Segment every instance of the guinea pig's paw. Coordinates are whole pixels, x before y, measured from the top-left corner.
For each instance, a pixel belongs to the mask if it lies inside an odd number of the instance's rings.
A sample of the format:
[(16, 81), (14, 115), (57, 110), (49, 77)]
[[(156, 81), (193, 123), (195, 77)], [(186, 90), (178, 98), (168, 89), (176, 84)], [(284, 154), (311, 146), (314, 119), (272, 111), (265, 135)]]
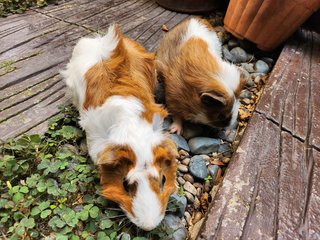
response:
[(171, 132), (169, 133), (175, 133), (179, 135), (181, 135), (183, 132), (183, 128), (182, 124), (177, 122), (173, 122), (170, 127), (169, 131)]

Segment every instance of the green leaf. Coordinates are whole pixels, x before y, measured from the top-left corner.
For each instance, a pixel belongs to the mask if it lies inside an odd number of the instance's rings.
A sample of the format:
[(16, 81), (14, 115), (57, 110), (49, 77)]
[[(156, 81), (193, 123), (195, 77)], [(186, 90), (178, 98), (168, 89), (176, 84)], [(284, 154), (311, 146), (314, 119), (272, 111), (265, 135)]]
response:
[(68, 236), (67, 235), (57, 234), (55, 239), (58, 240), (68, 240)]
[(28, 187), (24, 186), (22, 186), (22, 188), (21, 186), (19, 191), (23, 193), (28, 193), (29, 191)]
[(25, 228), (24, 227), (19, 225), (19, 227), (18, 225), (15, 229), (15, 233), (20, 236), (22, 236), (25, 232)]
[(113, 222), (109, 219), (104, 219), (103, 221), (102, 219), (99, 225), (99, 228), (103, 230), (106, 229), (110, 228), (113, 224)]
[(41, 202), (39, 205), (39, 209), (42, 211), (46, 209), (47, 208), (49, 208), (50, 204), (50, 202), (48, 201), (44, 201), (46, 202)]
[(42, 211), (40, 215), (41, 218), (43, 219), (49, 216), (49, 215), (53, 212), (49, 209)]
[(97, 240), (110, 240), (110, 239), (104, 232), (100, 231), (101, 232), (98, 232), (97, 236)]
[(38, 215), (41, 211), (39, 207), (38, 206), (33, 208), (32, 207), (31, 214), (33, 216)]
[(91, 236), (89, 236), (85, 239), (88, 240), (93, 240), (95, 239)]
[(134, 237), (133, 240), (149, 240), (147, 238), (143, 237)]
[(40, 135), (36, 134), (32, 135), (30, 135), (30, 139), (32, 143), (39, 144), (40, 144), (41, 140), (41, 139)]
[(15, 193), (12, 199), (15, 203), (17, 203), (24, 198), (24, 194), (23, 194), (19, 192), (17, 193)]
[(73, 235), (71, 236), (71, 240), (80, 240), (79, 236)]
[(111, 240), (115, 239), (117, 235), (117, 232), (113, 232), (109, 235)]
[(39, 179), (40, 179), (40, 175), (38, 174), (32, 174), (31, 176), (26, 179), (26, 182), (29, 188), (32, 188), (36, 186)]
[(86, 221), (87, 220), (89, 216), (89, 212), (86, 210), (84, 210), (78, 214), (79, 218), (83, 221)]
[(99, 214), (99, 210), (100, 211), (98, 207), (96, 206), (95, 206), (91, 208), (89, 212), (91, 218), (97, 218)]
[(20, 225), (30, 229), (31, 227), (32, 229), (35, 225), (35, 221), (34, 218), (25, 218), (27, 217), (23, 218), (20, 222)]

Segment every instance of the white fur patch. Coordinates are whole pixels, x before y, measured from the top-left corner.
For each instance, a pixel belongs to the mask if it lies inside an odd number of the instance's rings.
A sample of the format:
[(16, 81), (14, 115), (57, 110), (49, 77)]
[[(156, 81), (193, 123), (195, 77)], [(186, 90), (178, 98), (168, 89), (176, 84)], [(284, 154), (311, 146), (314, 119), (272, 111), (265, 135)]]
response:
[(182, 41), (185, 42), (194, 37), (200, 38), (207, 42), (208, 46), (209, 46), (209, 50), (212, 55), (221, 58), (221, 44), (219, 39), (214, 31), (210, 31), (207, 27), (207, 26), (203, 24), (196, 19), (192, 18), (189, 23), (187, 32)]
[(110, 58), (112, 52), (116, 47), (119, 41), (114, 30), (115, 26), (111, 26), (108, 30), (107, 34), (103, 36), (97, 36), (94, 38), (83, 38), (79, 40), (74, 49), (72, 55), (71, 59), (67, 66), (65, 70), (61, 71), (62, 76), (63, 76), (68, 87), (71, 91), (74, 99), (74, 103), (80, 111), (85, 99), (86, 86), (86, 82), (84, 76), (89, 69), (96, 64), (101, 61)]
[(128, 215), (131, 221), (141, 228), (145, 230), (151, 230), (158, 226), (165, 215), (161, 213), (162, 207), (158, 197), (152, 190), (150, 187), (149, 181), (144, 177), (140, 177), (142, 178), (137, 179), (138, 187), (135, 198), (134, 197), (133, 202), (132, 209), (135, 215), (134, 217), (129, 214)]

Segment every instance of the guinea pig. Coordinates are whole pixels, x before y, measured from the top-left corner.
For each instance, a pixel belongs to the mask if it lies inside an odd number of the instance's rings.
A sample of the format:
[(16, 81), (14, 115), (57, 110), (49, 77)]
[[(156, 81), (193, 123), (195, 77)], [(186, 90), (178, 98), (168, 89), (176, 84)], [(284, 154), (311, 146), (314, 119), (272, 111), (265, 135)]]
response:
[(175, 145), (162, 130), (162, 123), (167, 114), (163, 107), (155, 103), (153, 94), (156, 83), (154, 54), (147, 53), (143, 47), (134, 41), (123, 36), (117, 26), (110, 26), (106, 35), (92, 38), (81, 38), (73, 50), (71, 59), (62, 73), (66, 83), (72, 94), (74, 103), (80, 114), (80, 125), (86, 132), (89, 155), (100, 171), (101, 193), (104, 197), (119, 204), (130, 220), (139, 227), (145, 230), (152, 230), (163, 220), (169, 196), (176, 190), (175, 182), (177, 149)]
[(241, 90), (243, 86), (243, 82), (240, 78), (240, 72), (237, 67), (225, 61), (221, 57), (221, 44), (211, 25), (205, 20), (198, 18), (191, 18), (179, 24), (167, 33), (161, 43), (156, 55), (156, 66), (160, 81), (163, 81), (165, 90), (165, 99), (169, 113), (172, 114), (173, 120), (170, 130), (173, 133), (182, 134), (182, 125), (184, 120), (211, 126), (215, 128), (221, 128), (226, 127), (234, 123), (237, 119), (239, 103), (238, 98)]

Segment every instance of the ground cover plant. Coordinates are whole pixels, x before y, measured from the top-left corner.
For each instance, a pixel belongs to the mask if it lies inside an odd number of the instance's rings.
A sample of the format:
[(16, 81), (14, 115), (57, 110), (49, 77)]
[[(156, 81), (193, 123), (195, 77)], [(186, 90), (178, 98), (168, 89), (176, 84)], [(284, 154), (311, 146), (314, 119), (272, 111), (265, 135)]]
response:
[(39, 7), (43, 7), (47, 5), (51, 2), (55, 2), (54, 1), (40, 0), (0, 0), (0, 17), (5, 17), (10, 14), (18, 13), (22, 13), (26, 11), (29, 8), (34, 6)]
[(73, 107), (65, 107), (60, 114), (50, 122), (49, 129), (45, 135), (25, 135), (16, 140), (11, 140), (1, 145), (0, 172), (0, 238), (9, 239), (38, 239), (42, 238), (51, 239), (84, 239), (88, 240), (95, 239), (132, 239), (136, 240), (147, 239), (143, 237), (133, 237), (136, 236), (145, 236), (149, 239), (163, 239), (170, 238), (170, 229), (165, 229), (161, 226), (148, 234), (138, 229), (127, 219), (122, 211), (117, 206), (101, 197), (99, 193), (99, 179), (98, 172), (87, 155), (84, 132), (79, 127), (77, 123), (77, 113)]

